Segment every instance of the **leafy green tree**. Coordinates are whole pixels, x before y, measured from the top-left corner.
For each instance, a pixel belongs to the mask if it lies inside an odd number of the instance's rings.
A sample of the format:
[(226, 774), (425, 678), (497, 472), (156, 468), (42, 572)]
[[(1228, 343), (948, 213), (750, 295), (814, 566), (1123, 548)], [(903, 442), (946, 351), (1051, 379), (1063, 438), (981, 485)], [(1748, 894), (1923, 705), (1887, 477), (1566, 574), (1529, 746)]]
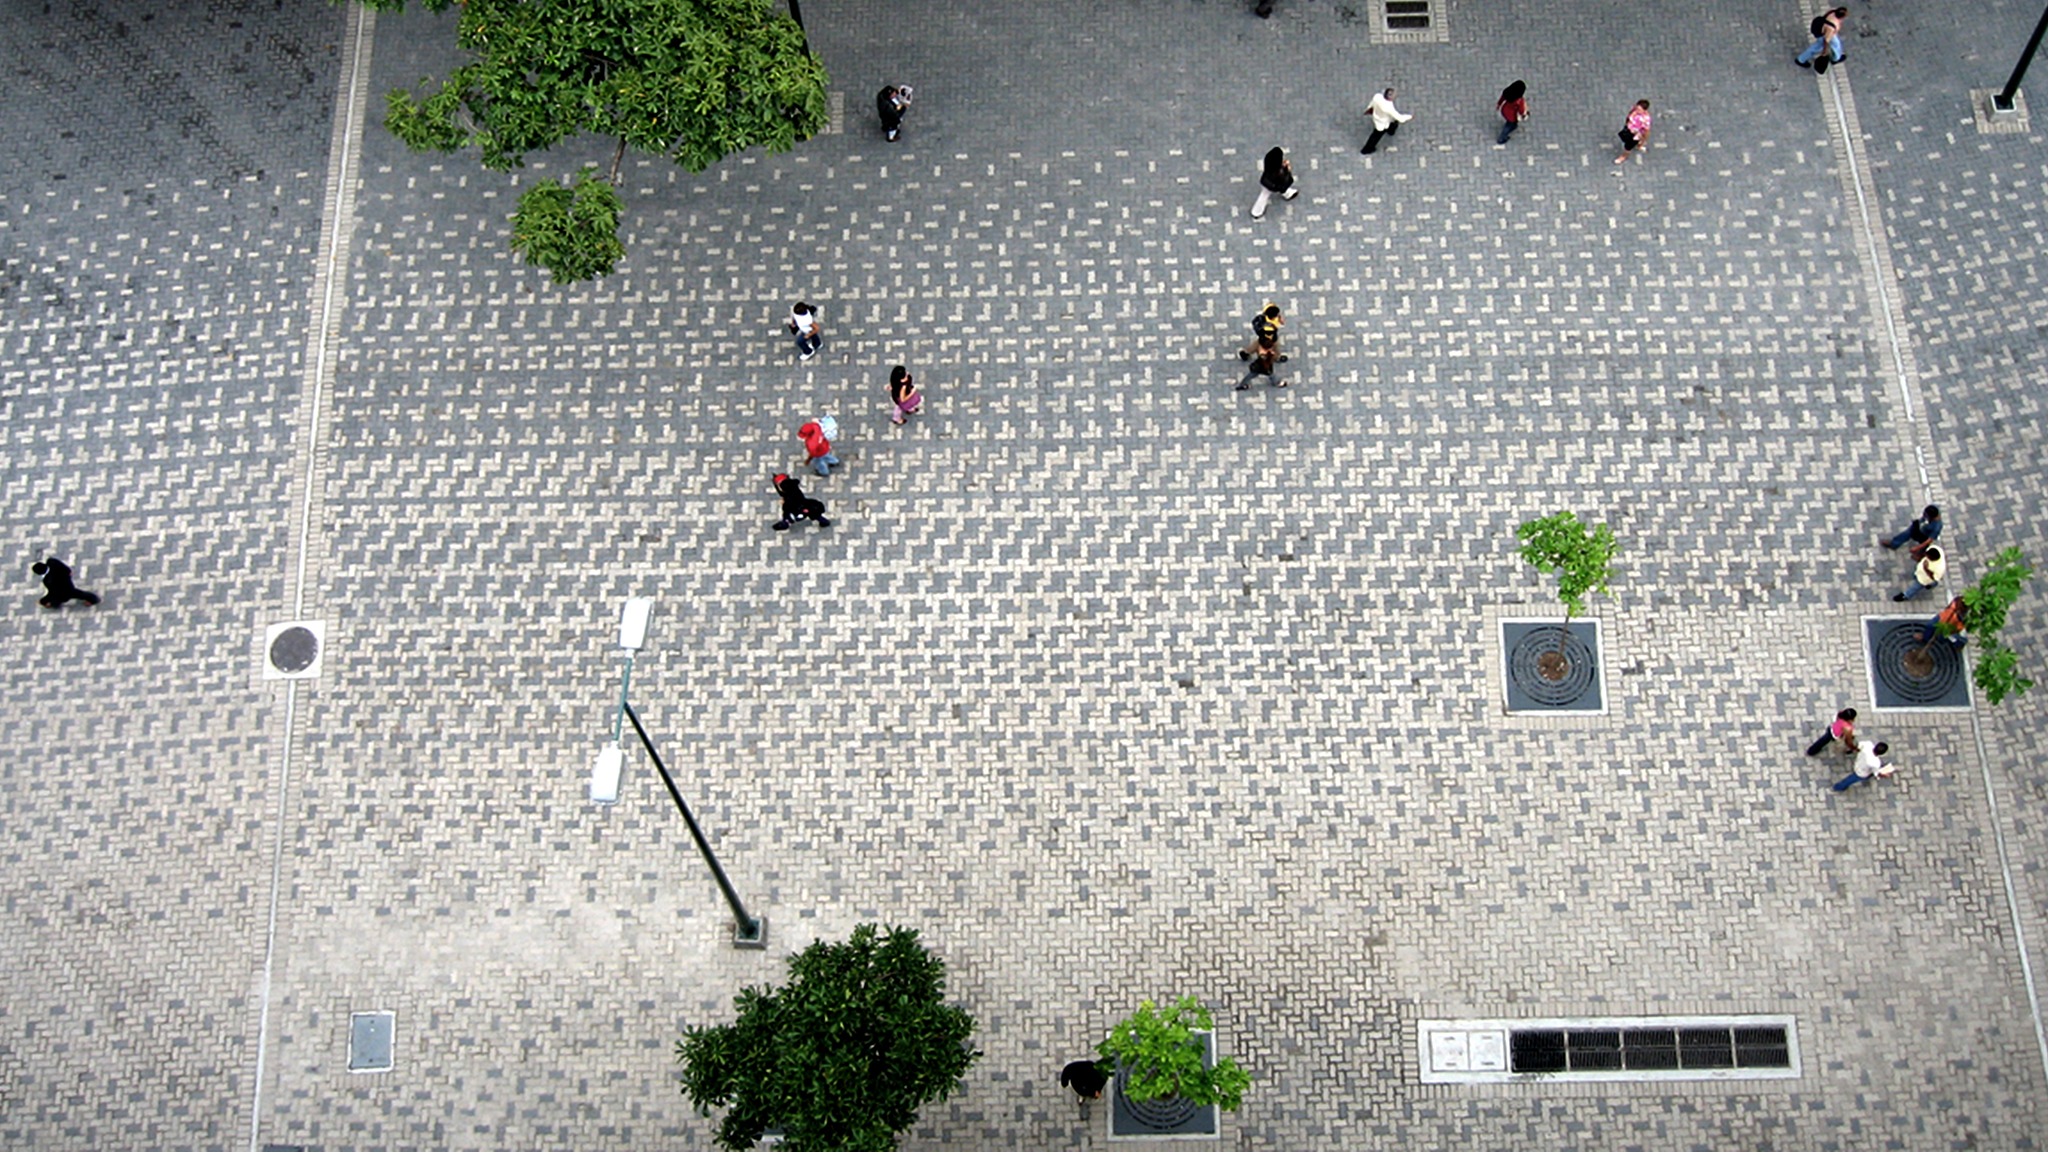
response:
[(1134, 1015), (1119, 1023), (1097, 1049), (1105, 1060), (1129, 1071), (1123, 1093), (1132, 1102), (1177, 1097), (1199, 1105), (1218, 1104), (1224, 1111), (1236, 1111), (1251, 1080), (1250, 1074), (1228, 1058), (1216, 1060), (1213, 1066), (1204, 1066), (1205, 1045), (1193, 1032), (1214, 1029), (1210, 1012), (1193, 997), (1183, 997), (1169, 1013), (1161, 1013), (1153, 1001), (1143, 1001)]
[(568, 283), (608, 274), (624, 253), (616, 234), (623, 205), (611, 183), (599, 177), (593, 169), (584, 169), (573, 187), (547, 181), (524, 193), (513, 219), (511, 247), (533, 265), (548, 269), (556, 283)]
[(1567, 673), (1569, 661), (1566, 652), (1570, 620), (1586, 612), (1585, 596), (1593, 591), (1606, 592), (1617, 547), (1613, 532), (1606, 524), (1588, 525), (1568, 510), (1518, 525), (1515, 536), (1523, 542), (1518, 554), (1542, 573), (1559, 575), (1558, 597), (1567, 607), (1566, 623), (1558, 628), (1558, 649), (1544, 655), (1536, 662), (1539, 673), (1552, 680), (1562, 680)]
[(1592, 591), (1606, 592), (1617, 547), (1613, 531), (1605, 524), (1589, 525), (1581, 521), (1569, 510), (1520, 524), (1515, 535), (1523, 542), (1519, 556), (1544, 574), (1559, 574), (1558, 598), (1567, 606), (1567, 621), (1586, 612), (1584, 597)]
[[(475, 146), (485, 167), (504, 171), (523, 164), (524, 156), (585, 132), (618, 140), (608, 180), (615, 184), (626, 149), (669, 158), (691, 171), (700, 171), (725, 155), (759, 145), (778, 153), (822, 130), (828, 119), (825, 72), (796, 23), (763, 0), (462, 0), (457, 43), (475, 57), (418, 96), (400, 89), (387, 95), (386, 127), (414, 150), (453, 151)], [(561, 281), (609, 272), (612, 263), (590, 260), (594, 245), (580, 244), (527, 257), (550, 268)], [(545, 185), (522, 196), (521, 213), (546, 214), (549, 206), (527, 203), (532, 196), (556, 197)], [(407, 0), (364, 0), (372, 9), (401, 10)], [(459, 0), (419, 0), (430, 11), (442, 11)], [(565, 264), (545, 264), (560, 253)]]
[(944, 1005), (945, 965), (922, 946), (914, 929), (890, 928), (885, 936), (871, 923), (859, 926), (846, 943), (815, 942), (789, 961), (791, 979), (783, 989), (746, 988), (735, 999), (739, 1017), (730, 1025), (690, 1028), (677, 1046), (683, 1092), (704, 1116), (715, 1106), (729, 1109), (716, 1132), (716, 1141), (727, 1149), (749, 1149), (770, 1129), (780, 1129), (787, 1152), (888, 1152), (924, 1103), (947, 1097), (979, 1054), (967, 1045), (975, 1023), (963, 1009)]
[(1973, 673), (1973, 681), (1985, 693), (1990, 705), (1997, 706), (2006, 696), (2024, 694), (2035, 682), (2019, 674), (2017, 654), (1997, 639), (2007, 621), (2009, 610), (2035, 572), (2018, 547), (2008, 547), (1995, 556), (1991, 567), (1979, 581), (1961, 594), (1965, 602), (1968, 632), (1978, 640), (1980, 651)]

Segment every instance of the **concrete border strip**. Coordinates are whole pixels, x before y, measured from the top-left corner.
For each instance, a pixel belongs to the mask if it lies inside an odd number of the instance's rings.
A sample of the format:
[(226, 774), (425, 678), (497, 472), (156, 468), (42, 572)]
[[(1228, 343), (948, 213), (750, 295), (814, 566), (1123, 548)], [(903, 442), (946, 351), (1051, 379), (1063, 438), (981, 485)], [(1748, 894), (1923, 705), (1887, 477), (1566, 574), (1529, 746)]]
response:
[[(304, 617), (312, 541), (320, 502), (323, 419), (330, 404), (346, 285), (346, 267), (353, 234), (354, 205), (364, 121), (367, 111), (371, 51), (375, 28), (375, 13), (358, 3), (348, 5), (333, 131), (331, 138), (300, 397), (302, 474), (291, 582), (292, 618)], [(259, 1002), (249, 1135), (249, 1152), (260, 1152), (281, 888), (286, 818), (299, 686), (296, 681), (286, 683), (283, 734), (274, 776), (277, 801)]]
[[(1919, 414), (1926, 410), (1919, 392), (1917, 369), (1909, 343), (1901, 293), (1886, 236), (1875, 214), (1876, 192), (1849, 81), (1838, 69), (1832, 79), (1818, 78), (1824, 101), (1831, 107), (1828, 128), (1835, 151), (1841, 160), (1841, 176), (1856, 205), (1857, 254), (1874, 304), (1882, 322), (1905, 413), (1909, 438), (1927, 502), (1936, 502), (1936, 487), (1930, 471), (1931, 431)], [(2048, 1038), (2004, 827), (2004, 816), (1991, 771), (1981, 715), (1973, 710), (1970, 721), (2002, 883), (2044, 1078), (2048, 1083)]]

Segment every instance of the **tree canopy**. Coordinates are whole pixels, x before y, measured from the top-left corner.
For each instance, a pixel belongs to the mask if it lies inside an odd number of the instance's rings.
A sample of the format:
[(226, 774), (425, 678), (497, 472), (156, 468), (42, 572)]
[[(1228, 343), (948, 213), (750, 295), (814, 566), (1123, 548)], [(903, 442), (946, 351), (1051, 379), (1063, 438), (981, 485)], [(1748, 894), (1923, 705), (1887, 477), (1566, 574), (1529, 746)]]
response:
[[(726, 155), (756, 146), (781, 153), (827, 125), (826, 74), (795, 22), (763, 0), (461, 0), (457, 43), (474, 56), (439, 83), (423, 79), (420, 94), (397, 89), (388, 94), (385, 127), (414, 150), (453, 151), (475, 147), (485, 167), (504, 171), (523, 164), (525, 156), (586, 132), (616, 140), (618, 145), (609, 179), (615, 183), (625, 150), (668, 157), (691, 171), (700, 171)], [(577, 217), (566, 249), (551, 245), (540, 250), (559, 262), (550, 264), (528, 247), (528, 259), (555, 270), (557, 280), (603, 275), (616, 259), (615, 229), (600, 232), (601, 209)], [(402, 10), (407, 0), (364, 0), (373, 9)], [(428, 11), (442, 11), (459, 0), (419, 0)], [(522, 201), (522, 212), (546, 214), (551, 207)], [(594, 194), (585, 188), (575, 198), (587, 204)]]
[[(615, 138), (632, 150), (669, 157), (691, 171), (700, 171), (725, 155), (757, 145), (783, 152), (826, 125), (825, 71), (794, 22), (762, 0), (463, 0), (458, 31), (459, 46), (476, 55), (420, 99), (400, 89), (388, 97), (387, 127), (415, 149), (454, 150), (475, 145), (487, 167), (502, 170), (519, 165), (525, 155), (584, 132)], [(372, 8), (401, 9), (406, 0), (369, 0)], [(429, 11), (442, 11), (456, 0), (420, 0)]]
[(728, 1149), (749, 1149), (771, 1128), (782, 1131), (785, 1152), (888, 1152), (925, 1102), (946, 1097), (979, 1054), (967, 1045), (975, 1023), (964, 1010), (944, 1004), (945, 964), (920, 945), (915, 929), (893, 928), (883, 935), (870, 923), (859, 926), (845, 943), (815, 942), (789, 961), (791, 981), (782, 989), (746, 988), (735, 999), (739, 1017), (730, 1025), (690, 1028), (677, 1046), (683, 1092), (704, 1115), (714, 1106), (728, 1109), (716, 1132), (717, 1143)]
[(1612, 575), (1612, 561), (1618, 548), (1614, 534), (1607, 524), (1589, 525), (1568, 510), (1521, 524), (1515, 534), (1523, 543), (1518, 554), (1542, 573), (1559, 575), (1559, 599), (1567, 606), (1567, 619), (1585, 614), (1584, 596), (1593, 591), (1605, 592)]

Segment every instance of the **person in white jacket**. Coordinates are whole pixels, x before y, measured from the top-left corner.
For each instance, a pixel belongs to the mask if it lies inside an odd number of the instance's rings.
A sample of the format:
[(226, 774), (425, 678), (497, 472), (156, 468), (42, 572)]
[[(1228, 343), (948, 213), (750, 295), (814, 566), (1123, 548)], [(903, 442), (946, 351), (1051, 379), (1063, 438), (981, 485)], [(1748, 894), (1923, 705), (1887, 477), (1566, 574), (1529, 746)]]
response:
[(1400, 112), (1393, 103), (1394, 89), (1390, 87), (1375, 95), (1368, 105), (1367, 112), (1373, 122), (1373, 130), (1367, 142), (1361, 150), (1361, 154), (1373, 154), (1383, 136), (1390, 136), (1396, 133), (1400, 125), (1411, 120), (1413, 115)]

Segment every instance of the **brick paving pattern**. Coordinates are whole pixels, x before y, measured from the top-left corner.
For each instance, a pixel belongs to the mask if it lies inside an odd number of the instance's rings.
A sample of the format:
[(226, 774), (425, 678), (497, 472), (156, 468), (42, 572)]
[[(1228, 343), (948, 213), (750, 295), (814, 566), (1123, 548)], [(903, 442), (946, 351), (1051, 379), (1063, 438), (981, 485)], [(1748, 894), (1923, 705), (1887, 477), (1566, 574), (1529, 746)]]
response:
[[(516, 189), (610, 155), (599, 141), (500, 175), (366, 131), (314, 536), (310, 614), (329, 624), (324, 675), (293, 698), (291, 787), (276, 795), (285, 690), (255, 680), (255, 637), (287, 612), (308, 307), (343, 17), (323, 6), (124, 21), (78, 64), (49, 35), (10, 31), (11, 62), (115, 71), (139, 40), (219, 84), (145, 125), (115, 115), (126, 94), (9, 81), (8, 102), (89, 133), (74, 175), (58, 142), (0, 184), (7, 514), (18, 552), (54, 548), (109, 602), (91, 612), (8, 611), (16, 749), (0, 779), (8, 851), (0, 1140), (28, 1147), (248, 1148), (271, 850), (282, 833), (284, 875), (258, 1141), (324, 1149), (710, 1147), (710, 1127), (675, 1092), (671, 1043), (807, 942), (873, 920), (916, 925), (945, 958), (985, 1055), (954, 1100), (925, 1109), (905, 1148), (1106, 1146), (1053, 1078), (1138, 999), (1197, 994), (1256, 1083), (1225, 1138), (1237, 1148), (2038, 1148), (2045, 1086), (1984, 795), (1980, 727), (2037, 957), (2045, 939), (2035, 699), (1971, 717), (1878, 717), (1900, 775), (1837, 797), (1840, 762), (1799, 755), (1826, 715), (1864, 695), (1857, 618), (1886, 612), (1905, 567), (1870, 543), (1924, 499), (1816, 80), (1791, 66), (1801, 16), (1760, 2), (1654, 27), (1615, 7), (1457, 5), (1450, 45), (1370, 45), (1362, 5), (1283, 0), (1271, 22), (1219, 1), (898, 6), (865, 1), (806, 16), (847, 108), (845, 132), (695, 173), (630, 164), (626, 262), (603, 282), (559, 289), (503, 248)], [(1963, 96), (2011, 64), (1967, 57), (2028, 30), (2008, 4), (1978, 23), (1859, 14), (1844, 76), (1855, 88), (1961, 566), (2010, 541), (2041, 557), (2038, 314), (2039, 135), (1976, 137)], [(1413, 1045), (1416, 1018), (1768, 1012), (1798, 1017), (1805, 1076), (1739, 1084), (1422, 1086)], [(1555, 606), (1512, 550), (1514, 525), (1564, 506), (1613, 524), (1625, 549), (1602, 620), (1609, 713), (1571, 720), (1501, 715), (1496, 622)], [(768, 954), (731, 950), (728, 915), (646, 764), (629, 756), (623, 803), (595, 809), (583, 789), (618, 691), (615, 613), (630, 593), (659, 600), (633, 697), (742, 892), (772, 924)], [(801, 463), (797, 424), (834, 413), (846, 468), (813, 483), (835, 526), (776, 534), (768, 475)], [(379, 16), (371, 99), (448, 66), (446, 19)], [(1268, 298), (1288, 308), (1289, 390), (1233, 393), (1249, 313)], [(396, 1071), (346, 1071), (349, 1012), (396, 1012)], [(1288, 144), (1304, 192), (1248, 220), (1259, 154)], [(1418, 118), (1368, 161), (1361, 108), (1386, 83)], [(1659, 109), (1646, 160), (1612, 169), (1613, 132), (1637, 95)], [(918, 86), (902, 142), (885, 146), (865, 110), (885, 80)], [(1508, 148), (1492, 147), (1492, 94), (1523, 75), (1535, 115)], [(797, 297), (822, 305), (825, 351), (800, 366), (778, 319)], [(902, 429), (886, 420), (886, 370), (916, 370), (929, 408)], [(181, 148), (172, 126), (211, 114), (213, 143)], [(2040, 650), (2038, 615), (2020, 608), (2015, 642)]]

